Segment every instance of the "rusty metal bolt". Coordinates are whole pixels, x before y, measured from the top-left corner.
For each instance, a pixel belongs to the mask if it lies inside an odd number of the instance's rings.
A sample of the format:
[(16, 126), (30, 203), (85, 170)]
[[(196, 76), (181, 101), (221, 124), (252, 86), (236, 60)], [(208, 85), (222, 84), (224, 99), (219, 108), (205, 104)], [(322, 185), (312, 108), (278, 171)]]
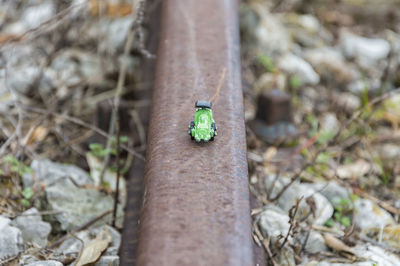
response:
[(267, 125), (271, 125), (280, 122), (284, 121), (289, 122), (291, 121), (291, 107), (290, 96), (285, 92), (281, 90), (275, 89), (263, 92), (259, 95), (258, 100), (256, 118), (259, 120), (264, 121)]

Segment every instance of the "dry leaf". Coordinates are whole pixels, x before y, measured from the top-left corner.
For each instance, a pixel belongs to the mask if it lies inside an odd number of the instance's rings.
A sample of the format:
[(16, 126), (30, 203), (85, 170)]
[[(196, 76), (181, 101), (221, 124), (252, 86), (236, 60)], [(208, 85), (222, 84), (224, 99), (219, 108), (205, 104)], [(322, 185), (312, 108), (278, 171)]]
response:
[(122, 2), (116, 3), (111, 3), (106, 1), (101, 4), (100, 5), (100, 1), (105, 1), (103, 0), (91, 0), (89, 3), (89, 11), (91, 15), (95, 17), (100, 15), (98, 14), (103, 14), (107, 16), (107, 17), (114, 18), (123, 17), (132, 13), (133, 11), (133, 7), (131, 3), (126, 3)]
[(32, 133), (27, 135), (28, 139), (24, 139), (24, 145), (28, 145), (29, 146), (36, 142), (40, 142), (44, 140), (48, 133), (48, 129), (42, 126), (39, 126), (34, 129)]
[(337, 170), (337, 175), (341, 178), (345, 179), (352, 178), (357, 178), (362, 176), (368, 173), (371, 169), (371, 165), (367, 162), (361, 159), (351, 164), (339, 166)]
[(350, 247), (340, 240), (331, 234), (323, 234), (323, 237), (327, 246), (330, 247), (330, 248), (340, 252), (346, 252), (351, 254), (355, 254), (354, 253)]
[(122, 17), (131, 14), (133, 10), (132, 5), (128, 3), (111, 4), (111, 3), (107, 5), (107, 16), (110, 17)]
[(81, 266), (96, 262), (100, 257), (102, 253), (106, 250), (110, 243), (112, 239), (111, 235), (108, 230), (109, 229), (105, 229), (100, 232), (95, 239), (90, 242), (87, 246), (85, 246), (78, 260), (75, 265), (77, 266)]

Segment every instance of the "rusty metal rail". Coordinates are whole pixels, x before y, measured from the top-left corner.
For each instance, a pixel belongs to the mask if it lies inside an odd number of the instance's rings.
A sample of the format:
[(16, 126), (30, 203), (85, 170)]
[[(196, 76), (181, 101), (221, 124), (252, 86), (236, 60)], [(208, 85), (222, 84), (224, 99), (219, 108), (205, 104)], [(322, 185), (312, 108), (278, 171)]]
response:
[[(140, 224), (140, 232), (137, 259), (137, 265), (253, 265), (253, 258), (245, 138), (240, 71), (237, 7), (236, 1), (226, 0), (169, 0), (163, 2), (156, 76), (150, 119), (145, 176), (145, 186)], [(191, 141), (187, 133), (187, 127), (193, 116), (195, 100), (210, 99), (216, 95), (213, 107), (213, 112), (218, 128), (218, 135), (214, 142), (199, 145)], [(217, 85), (225, 68), (226, 74), (220, 90), (216, 96)]]

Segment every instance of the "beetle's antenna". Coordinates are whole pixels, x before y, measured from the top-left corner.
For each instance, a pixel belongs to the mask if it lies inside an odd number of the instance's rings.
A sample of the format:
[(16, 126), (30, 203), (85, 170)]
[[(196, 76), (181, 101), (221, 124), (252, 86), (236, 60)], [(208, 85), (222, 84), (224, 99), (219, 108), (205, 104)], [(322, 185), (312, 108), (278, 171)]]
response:
[(219, 96), (220, 90), (225, 79), (226, 69), (227, 68), (223, 68), (222, 73), (220, 77), (220, 79), (217, 87), (216, 90), (215, 94), (211, 97), (209, 101), (212, 103), (213, 103), (217, 100)]

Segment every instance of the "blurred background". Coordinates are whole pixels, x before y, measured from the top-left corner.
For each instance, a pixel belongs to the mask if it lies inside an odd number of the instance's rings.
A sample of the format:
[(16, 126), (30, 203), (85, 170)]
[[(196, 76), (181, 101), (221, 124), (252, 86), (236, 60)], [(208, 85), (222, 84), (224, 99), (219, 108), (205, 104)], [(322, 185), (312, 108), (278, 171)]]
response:
[[(253, 237), (265, 256), (268, 265), (400, 265), (399, 251), (400, 235), (400, 130), (400, 0), (244, 0), (239, 2), (239, 17), (241, 44), (242, 82), (244, 97), (250, 183), (252, 197)], [(82, 0), (1, 0), (0, 5), (0, 265), (28, 265), (37, 261), (46, 261), (50, 265), (97, 263), (96, 265), (119, 265), (119, 254), (127, 189), (125, 178), (134, 161), (143, 166), (157, 41), (158, 10), (162, 1)], [(117, 176), (121, 176), (119, 185), (118, 206), (114, 207)], [(86, 255), (85, 246), (98, 251), (95, 255)], [(121, 126), (115, 127), (117, 116)]]

